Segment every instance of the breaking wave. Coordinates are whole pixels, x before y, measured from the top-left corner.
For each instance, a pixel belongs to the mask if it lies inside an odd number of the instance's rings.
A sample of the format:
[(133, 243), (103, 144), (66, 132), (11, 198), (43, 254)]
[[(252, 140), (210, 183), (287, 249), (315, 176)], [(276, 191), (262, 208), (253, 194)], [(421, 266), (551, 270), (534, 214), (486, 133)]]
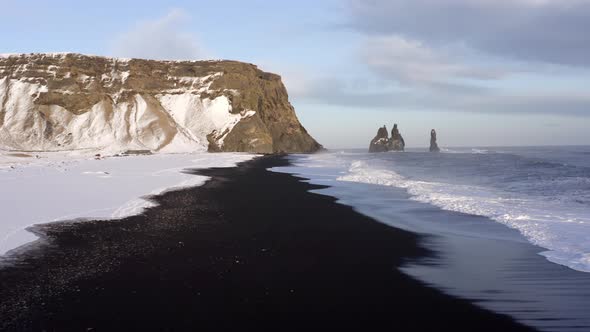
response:
[(419, 153), (391, 154), (335, 154), (328, 156), (310, 158), (307, 163), (319, 167), (329, 164), (343, 167), (336, 180), (402, 188), (406, 190), (413, 200), (434, 205), (445, 210), (487, 217), (518, 230), (531, 243), (547, 249), (542, 253), (548, 260), (581, 271), (590, 272), (590, 160), (582, 162), (578, 159), (575, 165), (569, 164), (567, 155), (557, 156), (554, 152), (552, 160), (541, 159), (544, 154), (518, 153), (475, 152), (467, 149), (462, 153), (439, 154)]

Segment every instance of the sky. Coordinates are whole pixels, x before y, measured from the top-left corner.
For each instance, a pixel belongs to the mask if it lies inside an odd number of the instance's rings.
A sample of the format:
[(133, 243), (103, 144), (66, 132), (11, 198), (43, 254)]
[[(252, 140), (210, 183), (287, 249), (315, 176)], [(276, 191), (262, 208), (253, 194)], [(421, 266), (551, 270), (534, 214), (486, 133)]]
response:
[(318, 141), (328, 148), (366, 147), (382, 124), (390, 130), (396, 122), (409, 147), (428, 146), (430, 129), (436, 128), (440, 146), (588, 145), (590, 139), (590, 0), (315, 0), (280, 1), (254, 0), (198, 1), (64, 1), (0, 0), (0, 53), (69, 52), (108, 56), (179, 60), (230, 59), (254, 63), (264, 70), (281, 74), (301, 122)]

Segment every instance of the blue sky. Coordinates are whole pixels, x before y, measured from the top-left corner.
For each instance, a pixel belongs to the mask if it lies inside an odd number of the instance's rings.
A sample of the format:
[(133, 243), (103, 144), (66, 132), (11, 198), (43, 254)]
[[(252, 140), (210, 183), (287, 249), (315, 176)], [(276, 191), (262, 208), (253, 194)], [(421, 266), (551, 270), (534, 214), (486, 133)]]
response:
[(19, 53), (68, 51), (100, 55), (165, 59), (232, 59), (255, 63), (265, 70), (282, 74), (302, 124), (326, 147), (366, 147), (380, 125), (386, 124), (390, 129), (396, 121), (409, 146), (427, 146), (431, 128), (436, 128), (441, 146), (590, 144), (590, 33), (590, 0), (417, 0), (215, 1), (20, 1), (0, 0), (0, 53)]

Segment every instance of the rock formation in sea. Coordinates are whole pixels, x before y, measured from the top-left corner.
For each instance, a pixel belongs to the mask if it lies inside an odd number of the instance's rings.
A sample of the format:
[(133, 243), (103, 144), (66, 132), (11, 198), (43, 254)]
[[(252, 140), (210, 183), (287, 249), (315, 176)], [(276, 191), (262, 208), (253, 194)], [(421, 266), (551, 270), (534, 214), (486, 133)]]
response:
[(385, 125), (384, 126), (379, 128), (376, 136), (372, 139), (370, 143), (369, 152), (384, 152), (388, 151), (389, 147), (389, 135)]
[(392, 130), (392, 135), (389, 139), (389, 135), (385, 125), (378, 129), (377, 135), (372, 139), (370, 143), (369, 152), (376, 152), (399, 151), (403, 151), (405, 147), (405, 143), (397, 127), (397, 124), (394, 124), (394, 128)]
[(43, 151), (70, 150), (92, 150), (106, 153), (136, 150), (148, 150), (154, 152), (187, 152), (200, 150), (252, 152), (256, 153), (313, 152), (321, 149), (321, 145), (312, 138), (298, 120), (280, 76), (262, 71), (252, 64), (230, 61), (161, 61), (134, 59), (121, 59), (63, 53), (59, 54), (36, 54), (0, 55), (0, 148), (15, 150)]
[(430, 152), (439, 152), (440, 150), (440, 149), (437, 144), (437, 135), (435, 129), (433, 129), (431, 130), (430, 147)]
[(392, 130), (392, 134), (391, 138), (389, 142), (389, 150), (394, 151), (404, 151), (405, 147), (405, 143), (404, 140), (397, 127), (397, 124), (394, 124), (394, 126)]

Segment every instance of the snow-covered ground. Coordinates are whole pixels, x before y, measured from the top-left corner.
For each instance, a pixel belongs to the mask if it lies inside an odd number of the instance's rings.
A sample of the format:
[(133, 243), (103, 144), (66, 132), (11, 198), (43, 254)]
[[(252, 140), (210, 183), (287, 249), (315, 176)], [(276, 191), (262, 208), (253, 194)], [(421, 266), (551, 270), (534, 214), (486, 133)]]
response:
[(186, 174), (181, 171), (188, 168), (231, 167), (237, 163), (251, 159), (255, 155), (236, 153), (223, 153), (163, 154), (140, 156), (112, 157), (98, 160), (87, 156), (74, 156), (64, 153), (38, 154), (28, 157), (23, 154), (11, 154), (0, 151), (0, 256), (37, 238), (25, 228), (34, 224), (78, 218), (90, 218), (113, 219), (140, 213), (144, 208), (152, 204), (141, 197), (159, 193), (172, 188), (201, 185), (206, 181), (208, 177)]

